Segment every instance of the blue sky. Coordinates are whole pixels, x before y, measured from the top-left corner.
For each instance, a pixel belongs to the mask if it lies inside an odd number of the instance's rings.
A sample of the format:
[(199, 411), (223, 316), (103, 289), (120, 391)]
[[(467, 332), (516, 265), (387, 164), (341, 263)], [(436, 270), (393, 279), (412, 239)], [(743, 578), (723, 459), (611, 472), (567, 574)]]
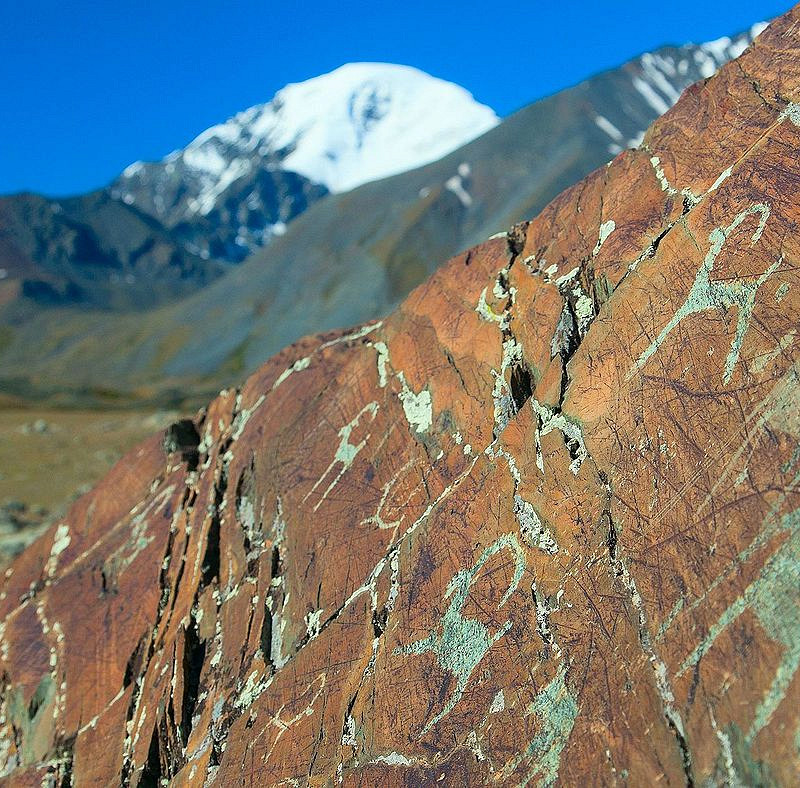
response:
[(461, 84), (502, 115), (660, 44), (707, 40), (747, 28), (753, 22), (779, 15), (789, 7), (789, 0), (671, 0), (667, 8), (635, 0), (541, 2), (420, 0), (358, 2), (310, 0), (303, 2), (150, 0), (0, 0), (0, 40), (2, 92), (0, 103), (0, 194), (26, 189), (57, 195), (82, 192), (105, 184), (134, 159), (159, 159), (204, 129), (249, 106), (268, 100), (282, 85), (324, 73), (348, 61), (384, 61), (408, 64)]

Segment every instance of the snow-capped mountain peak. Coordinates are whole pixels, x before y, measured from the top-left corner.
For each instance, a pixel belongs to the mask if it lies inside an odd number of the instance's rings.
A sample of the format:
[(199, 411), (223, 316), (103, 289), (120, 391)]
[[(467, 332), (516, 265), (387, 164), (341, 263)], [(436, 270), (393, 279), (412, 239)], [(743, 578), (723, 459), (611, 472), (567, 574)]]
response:
[(438, 159), (495, 126), (500, 121), (491, 109), (476, 102), (465, 89), (411, 67), (382, 63), (350, 63), (322, 76), (284, 87), (269, 103), (255, 106), (204, 132), (183, 151), (196, 168), (221, 176), (225, 162), (218, 149), (229, 146), (247, 153), (256, 150), (263, 156), (279, 156), (281, 169), (294, 171), (334, 192), (346, 191), (364, 183), (417, 167)]
[[(128, 167), (112, 186), (112, 195), (156, 217), (169, 227), (183, 228), (186, 247), (202, 255), (237, 260), (281, 231), (288, 221), (326, 192), (343, 192), (374, 180), (397, 174), (435, 161), (499, 124), (499, 119), (492, 109), (477, 102), (464, 88), (429, 75), (413, 67), (383, 63), (349, 63), (323, 75), (284, 87), (268, 103), (256, 105), (201, 133), (186, 148), (175, 151), (159, 162), (137, 162)], [(190, 230), (199, 220), (201, 227)]]
[(350, 63), (322, 76), (283, 88), (270, 103), (252, 109), (228, 122), (226, 131), (232, 132), (231, 124), (239, 124), (243, 134), (250, 134), (271, 152), (288, 151), (280, 166), (298, 173), (334, 192), (347, 191), (363, 183), (412, 169), (438, 159), (495, 126), (500, 121), (491, 109), (476, 102), (465, 89), (411, 67), (380, 63)]

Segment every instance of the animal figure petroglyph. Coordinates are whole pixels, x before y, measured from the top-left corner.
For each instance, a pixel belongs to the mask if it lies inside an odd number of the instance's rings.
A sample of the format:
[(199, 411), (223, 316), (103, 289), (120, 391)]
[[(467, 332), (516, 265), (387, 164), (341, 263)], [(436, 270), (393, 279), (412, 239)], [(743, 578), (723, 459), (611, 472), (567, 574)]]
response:
[(734, 306), (738, 309), (736, 332), (726, 359), (723, 381), (726, 385), (730, 381), (746, 334), (750, 325), (757, 291), (780, 266), (782, 258), (777, 260), (755, 279), (736, 278), (731, 280), (712, 280), (711, 275), (717, 258), (731, 234), (751, 215), (759, 215), (758, 225), (751, 238), (753, 245), (760, 239), (770, 214), (770, 207), (764, 203), (755, 203), (737, 215), (729, 226), (715, 228), (709, 235), (710, 247), (696, 275), (695, 280), (684, 303), (651, 344), (638, 358), (628, 378), (637, 370), (642, 368), (661, 345), (669, 334), (688, 316), (711, 310), (726, 312)]
[(526, 565), (525, 553), (513, 532), (502, 536), (485, 549), (478, 561), (469, 569), (461, 570), (454, 575), (447, 587), (444, 598), (453, 598), (439, 625), (425, 638), (395, 649), (394, 654), (419, 655), (432, 651), (442, 668), (457, 678), (457, 686), (443, 709), (430, 720), (421, 731), (422, 736), (437, 722), (452, 710), (463, 694), (473, 671), (489, 650), (511, 627), (511, 621), (505, 621), (498, 630), (492, 634), (487, 626), (480, 621), (463, 617), (462, 610), (479, 573), (488, 559), (506, 547), (514, 553), (515, 567), (513, 579), (498, 605), (498, 610), (503, 607), (509, 598), (517, 589)]

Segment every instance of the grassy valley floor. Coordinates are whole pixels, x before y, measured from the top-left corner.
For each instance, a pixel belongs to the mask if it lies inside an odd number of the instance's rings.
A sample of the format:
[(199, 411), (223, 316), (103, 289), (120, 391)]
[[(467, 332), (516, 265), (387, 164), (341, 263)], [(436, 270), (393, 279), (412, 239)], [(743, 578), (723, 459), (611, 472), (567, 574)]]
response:
[(101, 411), (37, 409), (0, 406), (0, 568), (53, 521), (64, 514), (71, 503), (90, 488), (131, 448), (154, 432), (164, 428), (177, 418), (177, 412), (161, 410), (105, 410)]

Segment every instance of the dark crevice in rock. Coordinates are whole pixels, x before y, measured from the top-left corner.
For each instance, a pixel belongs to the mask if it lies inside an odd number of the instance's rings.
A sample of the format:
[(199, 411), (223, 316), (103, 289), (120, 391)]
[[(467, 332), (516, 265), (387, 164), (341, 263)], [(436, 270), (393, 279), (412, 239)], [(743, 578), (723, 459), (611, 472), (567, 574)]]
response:
[(606, 521), (607, 530), (606, 535), (606, 542), (610, 558), (612, 562), (616, 562), (617, 556), (618, 534), (614, 523), (608, 510), (603, 512), (601, 519)]
[(219, 578), (220, 566), (220, 559), (221, 517), (220, 510), (226, 487), (224, 476), (215, 488), (214, 495), (214, 507), (206, 539), (206, 548), (202, 564), (202, 573), (197, 595), (201, 593), (203, 589), (211, 584), (215, 578)]
[(201, 440), (197, 426), (191, 419), (182, 419), (169, 426), (165, 432), (163, 442), (164, 450), (169, 454), (180, 453), (182, 459), (187, 465), (189, 472), (197, 469), (199, 461), (199, 452), (198, 448)]
[(278, 546), (274, 545), (272, 549), (271, 560), (271, 579), (279, 578), (282, 574), (282, 560), (280, 550)]
[(533, 384), (532, 375), (529, 368), (524, 365), (513, 365), (510, 380), (512, 397), (516, 411), (519, 412), (523, 406), (533, 396)]
[(377, 610), (373, 612), (372, 618), (372, 622), (374, 637), (377, 638), (381, 637), (385, 631), (388, 620), (388, 610), (384, 607), (379, 611)]
[(123, 679), (123, 688), (127, 688), (139, 674), (142, 664), (145, 648), (146, 637), (142, 637), (126, 663)]
[[(664, 238), (671, 230), (677, 222), (673, 222), (668, 224), (651, 242), (640, 257), (639, 260), (649, 259), (655, 256), (657, 252), (661, 242)], [(688, 198), (684, 197), (682, 216), (683, 217), (688, 213), (692, 206), (688, 202)]]
[(459, 378), (461, 385), (462, 389), (466, 392), (467, 388), (466, 384), (461, 372), (456, 363), (452, 355), (446, 347), (442, 347), (446, 359), (448, 363), (455, 372)]
[(549, 608), (547, 599), (540, 599), (534, 582), (531, 587), (531, 593), (535, 611), (536, 611), (537, 631), (545, 647), (545, 659), (549, 658), (554, 645), (554, 638), (549, 623)]
[(162, 768), (160, 746), (160, 739), (157, 725), (154, 727), (148, 752), (148, 756), (140, 779), (138, 783), (139, 788), (159, 788), (161, 784), (162, 774)]
[(76, 737), (73, 736), (62, 742), (58, 749), (57, 759), (60, 763), (59, 768), (59, 772), (61, 772), (61, 778), (59, 784), (59, 788), (71, 788), (73, 783), (74, 746)]
[(184, 631), (184, 645), (182, 665), (183, 675), (183, 694), (181, 708), (181, 722), (180, 727), (181, 739), (185, 746), (192, 728), (192, 719), (198, 699), (201, 675), (206, 654), (206, 644), (198, 636), (196, 625), (193, 621)]
[(248, 575), (255, 576), (257, 572), (258, 560), (263, 548), (263, 535), (261, 518), (257, 516), (255, 468), (255, 457), (251, 456), (250, 462), (241, 473), (236, 485), (235, 498), (235, 506), (237, 521), (242, 529), (244, 550), (247, 562), (247, 569)]
[(260, 637), (260, 648), (265, 662), (270, 666), (273, 671), (275, 667), (272, 658), (272, 617), (270, 609), (265, 604), (265, 608)]
[[(155, 652), (156, 643), (161, 624), (171, 607), (170, 602), (174, 605), (178, 589), (184, 574), (186, 550), (188, 546), (188, 540), (184, 540), (179, 569), (173, 586), (169, 581), (169, 568), (176, 558), (173, 554), (176, 532), (175, 528), (170, 528), (167, 544), (161, 563), (161, 569), (159, 575), (159, 585), (161, 592), (153, 629), (148, 636), (143, 637), (137, 649), (141, 651), (141, 660), (133, 655), (129, 663), (132, 667), (129, 675), (126, 667), (126, 677), (134, 684), (126, 715), (126, 726), (132, 723), (141, 699), (142, 684), (134, 680), (146, 672)], [(197, 426), (191, 421), (192, 428), (185, 426), (177, 431), (176, 446), (189, 446), (189, 457), (184, 456), (189, 471), (193, 470), (192, 465), (196, 468), (200, 458), (199, 447), (199, 430), (204, 422), (202, 418)], [(191, 478), (186, 483), (179, 510), (190, 516), (198, 493)], [(132, 752), (126, 749), (123, 755), (123, 762), (121, 774), (121, 783), (128, 786), (134, 765)], [(176, 436), (176, 430), (170, 429), (166, 434)], [(157, 736), (157, 728), (152, 735)], [(161, 758), (159, 749), (159, 763)]]
[(694, 788), (695, 783), (692, 773), (692, 766), (691, 753), (686, 738), (670, 715), (666, 716), (667, 723), (675, 738), (679, 748), (683, 766), (686, 788)]
[[(501, 314), (500, 330), (504, 353), (507, 347), (516, 348), (518, 352), (509, 363), (510, 375), (509, 387), (511, 394), (511, 407), (514, 414), (518, 413), (527, 401), (532, 397), (534, 385), (532, 371), (523, 358), (522, 349), (511, 328), (511, 313), (515, 303), (515, 295), (509, 279), (509, 273), (518, 259), (524, 248), (528, 223), (524, 222), (512, 227), (507, 234), (507, 239), (510, 258), (507, 266), (499, 271), (496, 277), (495, 293), (498, 287), (507, 299)], [(496, 426), (493, 437), (498, 438), (499, 433)]]

